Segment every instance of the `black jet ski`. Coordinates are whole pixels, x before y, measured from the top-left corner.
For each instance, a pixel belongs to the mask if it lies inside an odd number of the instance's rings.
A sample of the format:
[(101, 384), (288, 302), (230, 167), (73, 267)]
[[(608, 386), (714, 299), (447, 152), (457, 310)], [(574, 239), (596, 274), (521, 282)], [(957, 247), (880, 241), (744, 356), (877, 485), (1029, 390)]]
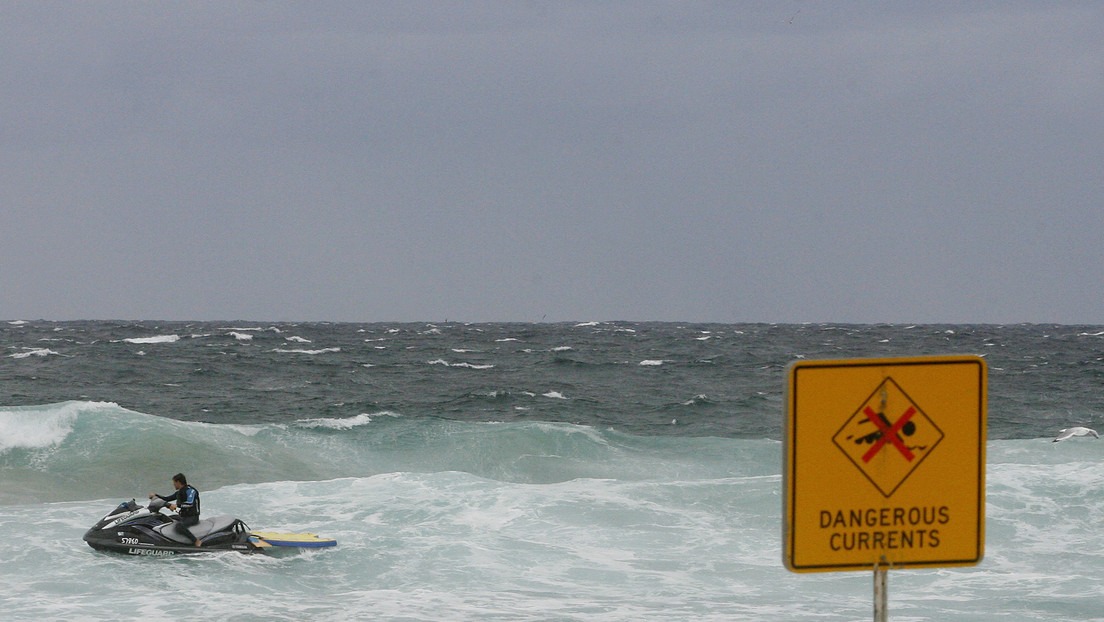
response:
[(172, 514), (161, 513), (166, 501), (156, 498), (147, 507), (139, 506), (133, 499), (119, 504), (84, 534), (83, 538), (93, 549), (126, 553), (131, 555), (166, 556), (210, 550), (237, 550), (249, 553), (258, 548), (250, 540), (250, 528), (242, 520), (228, 516), (220, 516), (204, 519), (190, 528), (193, 534), (204, 542), (202, 547), (195, 547), (193, 542), (179, 531), (179, 523)]
[(312, 534), (287, 534), (268, 532), (253, 532), (242, 520), (229, 516), (218, 516), (201, 520), (189, 530), (202, 541), (202, 547), (196, 547), (192, 541), (180, 532), (179, 523), (174, 515), (161, 512), (167, 502), (155, 497), (148, 506), (142, 507), (133, 500), (121, 503), (109, 512), (84, 534), (83, 538), (93, 549), (142, 556), (174, 556), (180, 554), (230, 550), (248, 553), (266, 551), (274, 547), (313, 548), (335, 546), (336, 540), (320, 538)]

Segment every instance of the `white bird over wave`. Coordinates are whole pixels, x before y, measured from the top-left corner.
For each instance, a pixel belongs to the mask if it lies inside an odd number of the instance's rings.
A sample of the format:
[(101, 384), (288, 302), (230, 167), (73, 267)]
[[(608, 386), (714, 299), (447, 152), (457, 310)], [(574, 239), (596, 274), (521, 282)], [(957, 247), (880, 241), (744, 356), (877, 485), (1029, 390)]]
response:
[(1091, 436), (1095, 438), (1099, 438), (1099, 434), (1095, 430), (1085, 427), (1078, 426), (1060, 430), (1059, 435), (1051, 442), (1056, 442), (1063, 441), (1076, 436)]

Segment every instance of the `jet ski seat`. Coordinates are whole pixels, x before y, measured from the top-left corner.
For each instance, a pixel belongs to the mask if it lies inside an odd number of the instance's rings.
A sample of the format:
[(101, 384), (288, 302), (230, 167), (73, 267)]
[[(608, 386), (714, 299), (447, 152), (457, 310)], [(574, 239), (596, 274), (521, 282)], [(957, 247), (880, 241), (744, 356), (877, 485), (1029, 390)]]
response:
[[(190, 531), (198, 538), (202, 540), (212, 533), (230, 530), (238, 519), (231, 516), (222, 515), (206, 519), (202, 519), (195, 525), (190, 527)], [(187, 544), (193, 544), (181, 531), (179, 521), (174, 521), (160, 528), (162, 535), (176, 542)]]

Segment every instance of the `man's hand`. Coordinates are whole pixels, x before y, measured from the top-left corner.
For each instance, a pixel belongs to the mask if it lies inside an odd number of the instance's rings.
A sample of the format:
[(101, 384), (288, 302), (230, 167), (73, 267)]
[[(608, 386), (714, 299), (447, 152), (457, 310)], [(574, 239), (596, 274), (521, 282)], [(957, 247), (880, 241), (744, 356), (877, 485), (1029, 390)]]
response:
[(176, 511), (176, 505), (172, 503), (169, 503), (167, 507), (172, 511)]

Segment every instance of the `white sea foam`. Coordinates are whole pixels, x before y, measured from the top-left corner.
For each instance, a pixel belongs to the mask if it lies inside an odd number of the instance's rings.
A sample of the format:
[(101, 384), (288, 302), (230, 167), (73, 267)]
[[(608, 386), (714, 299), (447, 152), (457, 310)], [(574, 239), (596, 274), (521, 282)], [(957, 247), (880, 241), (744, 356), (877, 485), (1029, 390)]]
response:
[(24, 320), (16, 320), (12, 321), (9, 321), (8, 324), (14, 326), (22, 326), (28, 324), (28, 322)]
[(567, 399), (561, 392), (557, 391), (550, 391), (541, 395), (544, 397), (556, 399)]
[(171, 334), (169, 335), (161, 335), (149, 337), (135, 338), (126, 338), (121, 341), (134, 344), (147, 344), (170, 343), (174, 343), (180, 339), (180, 335)]
[(570, 351), (574, 350), (574, 348), (570, 346), (556, 346), (558, 347), (554, 347), (550, 350), (553, 352), (561, 352)]
[(234, 337), (237, 341), (251, 341), (254, 337), (254, 335), (235, 331), (230, 331), (229, 335)]
[(311, 340), (298, 336), (289, 336), (284, 338), (285, 340), (294, 342), (299, 343), (312, 343)]
[[(560, 466), (565, 476), (545, 483), (515, 482), (431, 461), (430, 454), (397, 454), (392, 469), (332, 479), (292, 478), (203, 486), (204, 511), (241, 517), (254, 529), (313, 533), (337, 539), (337, 546), (284, 557), (211, 553), (172, 559), (143, 559), (95, 553), (80, 541), (83, 531), (121, 498), (0, 504), (0, 557), (5, 563), (4, 619), (113, 619), (154, 616), (165, 607), (185, 606), (204, 619), (298, 619), (350, 619), (356, 616), (416, 622), (455, 620), (591, 620), (639, 622), (757, 620), (868, 620), (871, 600), (869, 573), (790, 574), (780, 562), (781, 443), (748, 440), (670, 438), (662, 443), (565, 423), (452, 427), (465, 431), (456, 449), (472, 451), (483, 465), (492, 446), (515, 465)], [(1104, 511), (1103, 476), (1091, 444), (1051, 444), (1045, 439), (988, 443), (985, 558), (978, 567), (893, 570), (890, 604), (896, 620), (1098, 620)], [(364, 426), (362, 415), (346, 419), (318, 419), (291, 433), (329, 442), (349, 436), (361, 443), (369, 434), (344, 433), (344, 425)], [(531, 439), (558, 438), (559, 442), (506, 449), (522, 429)]]
[(663, 365), (666, 361), (661, 359), (651, 359), (642, 361), (637, 365), (644, 366), (659, 366)]

